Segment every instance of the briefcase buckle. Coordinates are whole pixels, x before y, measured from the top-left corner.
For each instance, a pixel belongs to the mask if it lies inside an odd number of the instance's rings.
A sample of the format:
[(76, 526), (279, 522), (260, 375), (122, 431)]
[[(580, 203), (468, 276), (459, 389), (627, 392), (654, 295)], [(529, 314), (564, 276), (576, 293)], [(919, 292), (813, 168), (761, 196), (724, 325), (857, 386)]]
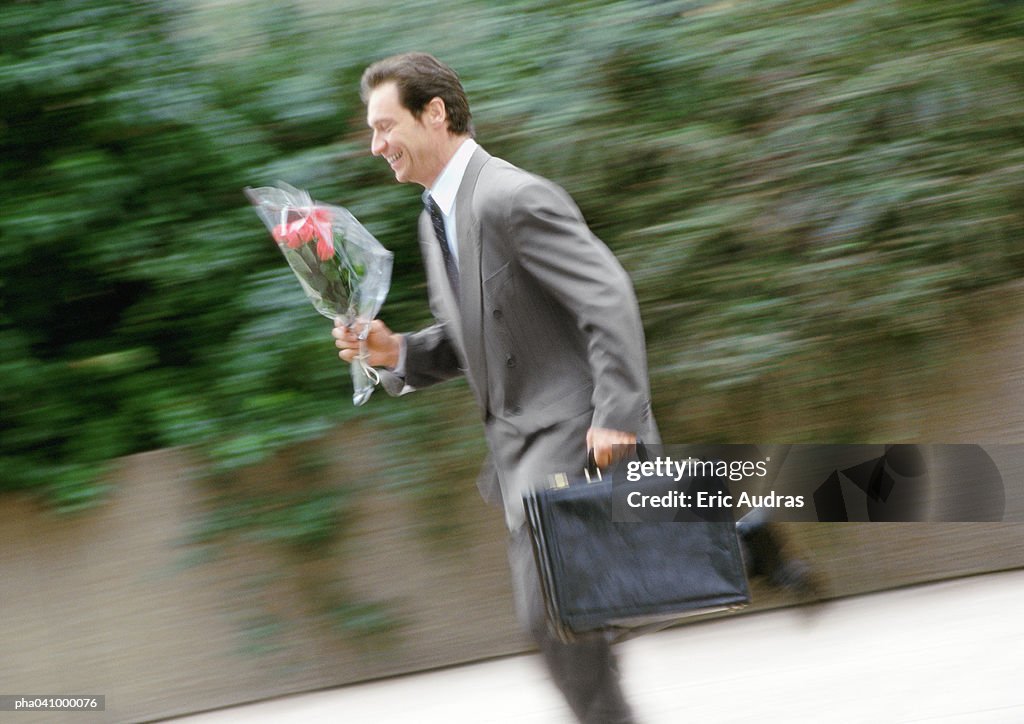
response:
[(559, 489), (564, 488), (569, 486), (568, 477), (565, 473), (560, 473), (552, 475), (552, 483), (551, 487), (554, 489)]
[[(550, 476), (550, 489), (562, 489), (570, 486), (569, 478), (566, 473), (557, 473)], [(584, 474), (588, 484), (602, 481), (602, 475), (600, 469), (595, 467), (593, 472), (584, 467)]]

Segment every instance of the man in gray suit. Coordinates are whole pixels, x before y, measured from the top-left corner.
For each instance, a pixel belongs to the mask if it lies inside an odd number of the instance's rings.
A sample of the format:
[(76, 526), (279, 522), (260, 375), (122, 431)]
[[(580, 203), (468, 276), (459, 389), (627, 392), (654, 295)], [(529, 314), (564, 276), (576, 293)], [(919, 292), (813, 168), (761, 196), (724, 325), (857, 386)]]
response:
[[(615, 659), (605, 636), (594, 635), (572, 644), (562, 644), (549, 632), (526, 526), (522, 498), (525, 491), (544, 484), (552, 473), (582, 471), (589, 448), (599, 466), (608, 466), (622, 446), (659, 440), (650, 407), (645, 345), (637, 301), (629, 277), (607, 247), (589, 229), (575, 204), (560, 187), (492, 156), (476, 143), (466, 94), (455, 72), (428, 54), (410, 53), (378, 61), (364, 72), (361, 89), (372, 134), (371, 152), (387, 161), (399, 182), (419, 184), (426, 189), (419, 233), (435, 325), (409, 334), (397, 334), (375, 319), (366, 341), (370, 364), (383, 368), (382, 380), (389, 393), (400, 394), (465, 374), (479, 407), (491, 456), (479, 483), (485, 499), (503, 506), (509, 533), (509, 555), (519, 617), (538, 642), (551, 674), (578, 718), (585, 722), (628, 722), (633, 720), (620, 690)], [(351, 363), (359, 349), (356, 334), (339, 323), (333, 332), (342, 359)]]

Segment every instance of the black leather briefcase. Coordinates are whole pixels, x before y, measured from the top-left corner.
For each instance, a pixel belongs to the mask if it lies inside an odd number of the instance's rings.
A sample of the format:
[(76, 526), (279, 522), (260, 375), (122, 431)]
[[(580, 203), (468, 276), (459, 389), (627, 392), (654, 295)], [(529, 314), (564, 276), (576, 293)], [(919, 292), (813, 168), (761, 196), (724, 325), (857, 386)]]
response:
[[(549, 621), (562, 641), (573, 641), (577, 634), (598, 630), (612, 630), (619, 639), (665, 627), (696, 615), (739, 609), (749, 603), (750, 597), (736, 530), (731, 514), (707, 520), (692, 517), (676, 522), (613, 522), (611, 480), (596, 480), (590, 475), (570, 483), (561, 475), (562, 484), (525, 495), (524, 503)], [(718, 485), (717, 481), (699, 481), (704, 489)]]

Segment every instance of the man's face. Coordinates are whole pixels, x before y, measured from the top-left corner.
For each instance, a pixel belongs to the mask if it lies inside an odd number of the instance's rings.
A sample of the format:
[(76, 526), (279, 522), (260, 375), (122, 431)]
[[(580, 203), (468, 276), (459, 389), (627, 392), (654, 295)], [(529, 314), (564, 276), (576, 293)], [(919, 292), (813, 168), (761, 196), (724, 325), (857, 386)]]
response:
[[(371, 152), (375, 156), (383, 157), (394, 172), (397, 181), (417, 183), (428, 189), (445, 165), (439, 154), (438, 126), (431, 107), (427, 107), (419, 120), (400, 102), (397, 87), (393, 81), (379, 85), (371, 92), (367, 104), (367, 122), (372, 130)], [(440, 128), (444, 134), (445, 121), (442, 116)]]

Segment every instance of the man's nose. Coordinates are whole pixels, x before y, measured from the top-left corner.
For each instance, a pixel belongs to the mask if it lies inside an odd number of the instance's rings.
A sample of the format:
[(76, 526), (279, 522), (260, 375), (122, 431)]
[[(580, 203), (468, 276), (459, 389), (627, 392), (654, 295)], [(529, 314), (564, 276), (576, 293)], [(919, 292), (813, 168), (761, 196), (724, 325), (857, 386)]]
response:
[(383, 151), (385, 144), (380, 134), (373, 132), (371, 143), (371, 151), (372, 155), (377, 156), (383, 155)]

